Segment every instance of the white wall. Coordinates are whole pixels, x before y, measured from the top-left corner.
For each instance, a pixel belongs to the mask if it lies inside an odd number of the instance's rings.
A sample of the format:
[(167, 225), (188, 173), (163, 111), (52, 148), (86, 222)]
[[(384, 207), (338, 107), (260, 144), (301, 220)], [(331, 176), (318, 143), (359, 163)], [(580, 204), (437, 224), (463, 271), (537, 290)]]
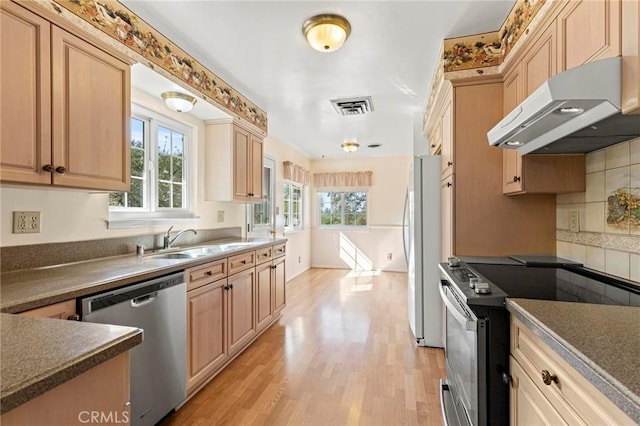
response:
[[(582, 262), (585, 266), (640, 283), (640, 182), (640, 138), (629, 142), (624, 142), (605, 149), (587, 154), (586, 161), (586, 192), (558, 195), (556, 204), (557, 242), (557, 252), (559, 256)], [(618, 191), (626, 193), (628, 200), (624, 203), (627, 207), (617, 206), (625, 213), (617, 215), (611, 211), (618, 202), (615, 195)], [(570, 212), (577, 212), (579, 216), (579, 232), (572, 232), (570, 225)]]
[[(56, 189), (41, 187), (2, 185), (0, 189), (0, 246), (9, 246), (118, 237), (165, 232), (168, 226), (162, 226), (128, 229), (107, 229), (108, 209), (108, 193), (93, 193), (86, 190)], [(161, 100), (134, 89), (132, 89), (132, 100), (139, 105), (158, 112), (193, 128), (194, 156), (197, 160), (196, 167), (191, 171), (197, 177), (195, 187), (194, 210), (199, 218), (182, 224), (176, 219), (175, 230), (186, 228), (207, 229), (240, 226), (244, 229), (245, 219), (245, 210), (244, 205), (223, 202), (204, 201), (204, 151), (205, 147), (204, 132), (204, 123), (199, 119), (188, 114), (175, 112), (168, 109)], [(41, 232), (37, 234), (12, 234), (12, 211), (41, 211)], [(217, 222), (217, 210), (224, 210), (225, 222)]]
[[(287, 255), (286, 272), (287, 280), (291, 279), (310, 268), (311, 262), (310, 202), (311, 194), (310, 186), (305, 186), (303, 192), (303, 219), (304, 229), (300, 231), (288, 232), (277, 236), (287, 238)], [(282, 165), (283, 161), (291, 161), (307, 169), (310, 169), (310, 161), (307, 156), (272, 136), (267, 136), (264, 141), (264, 155), (273, 159), (276, 165), (276, 188), (275, 201), (279, 214), (276, 218), (277, 222), (282, 221), (283, 203), (284, 194), (283, 186), (286, 181), (283, 178), (283, 169)]]
[[(399, 156), (395, 157), (378, 157), (362, 159), (320, 160), (312, 160), (312, 172), (352, 172), (369, 170), (373, 172), (372, 185), (368, 190), (369, 227), (365, 230), (339, 230), (318, 228), (317, 198), (315, 188), (313, 192), (311, 218), (312, 226), (312, 258), (311, 263), (313, 267), (349, 268), (353, 262), (353, 252), (362, 260), (362, 264), (371, 264), (371, 268), (392, 271), (406, 271), (406, 266), (402, 242), (402, 225), (404, 201), (409, 175), (408, 169), (411, 160), (411, 156)], [(391, 260), (386, 257), (390, 252)]]

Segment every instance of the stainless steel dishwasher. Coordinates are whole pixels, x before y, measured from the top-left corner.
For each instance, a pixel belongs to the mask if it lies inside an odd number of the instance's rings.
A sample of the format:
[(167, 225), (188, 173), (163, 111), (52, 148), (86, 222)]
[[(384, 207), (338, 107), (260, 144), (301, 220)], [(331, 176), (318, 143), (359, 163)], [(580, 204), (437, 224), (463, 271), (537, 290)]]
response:
[(143, 329), (143, 342), (131, 350), (130, 366), (131, 384), (131, 425), (154, 425), (186, 399), (186, 281), (183, 273), (176, 273), (159, 278), (81, 299), (82, 321), (136, 327)]

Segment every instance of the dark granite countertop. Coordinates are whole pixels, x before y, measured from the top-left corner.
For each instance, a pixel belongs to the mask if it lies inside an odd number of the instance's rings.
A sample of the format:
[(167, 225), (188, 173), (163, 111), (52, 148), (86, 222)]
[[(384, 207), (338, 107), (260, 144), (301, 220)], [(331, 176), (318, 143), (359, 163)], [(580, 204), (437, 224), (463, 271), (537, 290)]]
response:
[(518, 319), (529, 328), (634, 421), (640, 422), (640, 307), (602, 305), (543, 300), (507, 299), (507, 309)]
[(26, 402), (131, 348), (141, 343), (143, 333), (141, 329), (136, 328), (42, 318), (37, 318), (18, 315), (0, 314), (0, 355), (1, 361), (0, 374), (2, 378), (0, 394), (0, 412), (4, 413)]
[(214, 260), (263, 247), (285, 242), (285, 238), (274, 238), (272, 239), (231, 239), (199, 244), (195, 247), (243, 242), (249, 242), (253, 244), (223, 251), (216, 254), (196, 258), (178, 259), (160, 259), (153, 256), (160, 253), (149, 253), (143, 256), (128, 255), (33, 269), (0, 273), (0, 313), (16, 313), (45, 306), (70, 299), (106, 291), (115, 288), (143, 281)]

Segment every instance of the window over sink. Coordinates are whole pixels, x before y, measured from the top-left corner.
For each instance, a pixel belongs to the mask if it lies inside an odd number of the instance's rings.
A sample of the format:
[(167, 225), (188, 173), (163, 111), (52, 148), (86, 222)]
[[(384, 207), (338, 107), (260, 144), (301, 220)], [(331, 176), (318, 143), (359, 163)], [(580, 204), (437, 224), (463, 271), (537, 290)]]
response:
[(130, 120), (131, 144), (131, 186), (129, 192), (115, 192), (109, 194), (109, 221), (123, 221), (139, 219), (150, 219), (192, 217), (190, 198), (192, 184), (190, 177), (190, 156), (192, 136), (192, 128), (134, 104)]

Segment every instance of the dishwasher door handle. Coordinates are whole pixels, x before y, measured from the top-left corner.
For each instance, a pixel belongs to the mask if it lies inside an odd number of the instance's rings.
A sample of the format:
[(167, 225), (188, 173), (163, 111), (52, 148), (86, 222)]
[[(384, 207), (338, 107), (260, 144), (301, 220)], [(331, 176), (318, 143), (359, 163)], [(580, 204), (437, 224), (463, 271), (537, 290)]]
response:
[(135, 308), (144, 306), (154, 302), (157, 296), (157, 292), (154, 292), (131, 300), (131, 306)]

